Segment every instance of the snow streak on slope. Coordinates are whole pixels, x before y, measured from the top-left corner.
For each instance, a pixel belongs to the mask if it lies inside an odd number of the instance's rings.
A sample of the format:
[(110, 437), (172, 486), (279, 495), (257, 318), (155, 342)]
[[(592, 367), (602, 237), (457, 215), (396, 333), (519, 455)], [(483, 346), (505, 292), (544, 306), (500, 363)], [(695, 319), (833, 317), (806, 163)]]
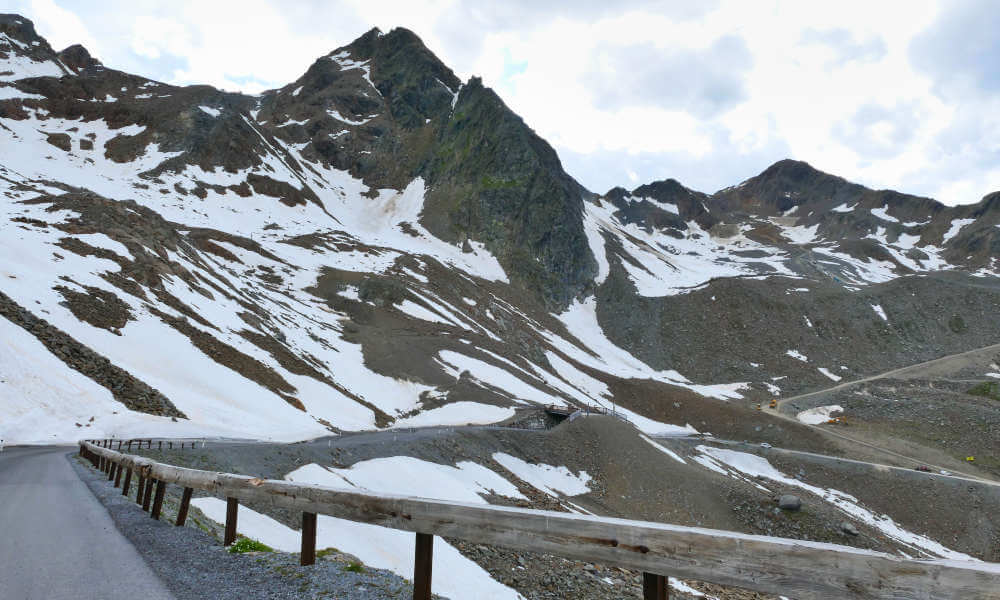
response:
[(0, 316), (0, 439), (22, 443), (55, 443), (72, 441), (84, 437), (124, 437), (125, 431), (131, 435), (156, 437), (166, 433), (184, 436), (211, 434), (237, 434), (236, 430), (228, 429), (210, 430), (172, 423), (170, 419), (128, 410), (113, 398), (108, 390), (76, 371), (69, 369), (36, 338), (22, 328)]
[[(681, 240), (657, 230), (648, 231), (635, 224), (624, 224), (614, 214), (616, 210), (612, 204), (585, 201), (584, 224), (590, 246), (599, 264), (599, 283), (606, 277), (609, 260), (601, 232), (610, 233), (622, 246), (621, 265), (626, 271), (641, 296), (665, 296), (688, 292), (705, 284), (711, 279), (722, 277), (754, 276), (763, 273), (794, 275), (783, 264), (784, 253), (748, 239), (741, 233), (730, 238), (715, 238), (693, 221), (687, 223), (688, 229)], [(762, 254), (762, 258), (746, 258), (733, 253), (739, 251), (756, 251)]]
[(584, 470), (575, 475), (565, 467), (555, 467), (551, 465), (527, 463), (523, 460), (505, 453), (498, 452), (493, 454), (493, 458), (502, 466), (530, 485), (556, 497), (560, 494), (571, 496), (584, 494), (590, 491), (588, 483), (592, 479)]
[(480, 495), (493, 493), (511, 498), (527, 500), (514, 485), (496, 473), (474, 462), (465, 461), (453, 466), (434, 463), (407, 456), (397, 456), (361, 461), (345, 469), (309, 464), (290, 473), (284, 478), (289, 481), (317, 484), (335, 488), (368, 490), (373, 492), (422, 497), (481, 504), (486, 503)]
[(919, 554), (929, 557), (939, 557), (949, 559), (970, 561), (977, 560), (968, 555), (952, 550), (929, 538), (903, 529), (888, 516), (876, 514), (861, 506), (856, 498), (841, 491), (816, 487), (777, 471), (765, 458), (754, 455), (731, 450), (700, 445), (695, 449), (704, 457), (751, 478), (759, 477), (804, 490), (813, 494), (838, 508), (852, 517), (880, 531), (887, 536), (903, 544), (914, 548)]

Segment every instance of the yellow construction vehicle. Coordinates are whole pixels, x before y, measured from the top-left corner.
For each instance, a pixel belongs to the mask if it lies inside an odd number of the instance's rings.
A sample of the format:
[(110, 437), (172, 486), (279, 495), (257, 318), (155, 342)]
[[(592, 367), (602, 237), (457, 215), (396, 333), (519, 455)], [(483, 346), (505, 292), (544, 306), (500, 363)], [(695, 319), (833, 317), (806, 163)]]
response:
[(975, 460), (976, 459), (972, 456), (967, 456), (965, 460), (968, 462), (974, 462)]
[(772, 398), (770, 401), (769, 406), (770, 409), (776, 409), (778, 405), (778, 402), (776, 398)]

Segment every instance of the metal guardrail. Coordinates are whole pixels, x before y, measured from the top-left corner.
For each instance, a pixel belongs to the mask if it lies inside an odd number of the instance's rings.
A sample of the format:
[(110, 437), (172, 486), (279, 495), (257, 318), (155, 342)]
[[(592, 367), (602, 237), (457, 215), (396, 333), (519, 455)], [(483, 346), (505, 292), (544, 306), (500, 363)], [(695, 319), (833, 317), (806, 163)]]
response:
[(435, 535), (642, 571), (645, 600), (666, 600), (668, 593), (668, 575), (808, 600), (834, 598), (876, 600), (926, 600), (946, 598), (1000, 600), (1000, 564), (947, 560), (914, 560), (838, 545), (622, 519), (360, 492), (178, 467), (112, 450), (109, 443), (80, 442), (80, 452), (128, 495), (132, 477), (139, 478), (138, 502), (158, 520), (167, 483), (184, 487), (176, 524), (184, 524), (194, 488), (227, 498), (224, 544), (235, 542), (239, 501), (250, 501), (302, 512), (302, 543), (300, 561), (304, 566), (315, 562), (316, 518), (319, 514), (416, 533), (414, 600), (430, 600), (433, 540)]

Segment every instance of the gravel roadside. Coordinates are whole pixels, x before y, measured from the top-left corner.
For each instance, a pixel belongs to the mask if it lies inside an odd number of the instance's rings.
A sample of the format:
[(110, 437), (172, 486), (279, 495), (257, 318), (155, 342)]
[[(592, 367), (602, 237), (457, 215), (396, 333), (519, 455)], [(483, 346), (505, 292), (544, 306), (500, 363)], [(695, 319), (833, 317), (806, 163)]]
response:
[(98, 472), (86, 466), (73, 453), (66, 457), (80, 477), (108, 511), (116, 526), (178, 600), (202, 600), (208, 598), (222, 600), (335, 599), (348, 598), (362, 600), (408, 599), (412, 597), (412, 586), (408, 581), (390, 572), (363, 567), (361, 573), (346, 569), (357, 560), (349, 555), (332, 552), (309, 567), (299, 566), (297, 554), (270, 552), (237, 554), (229, 552), (214, 534), (215, 529), (193, 506), (186, 527), (175, 527), (176, 504), (167, 499), (160, 521), (153, 520), (131, 499), (125, 497)]

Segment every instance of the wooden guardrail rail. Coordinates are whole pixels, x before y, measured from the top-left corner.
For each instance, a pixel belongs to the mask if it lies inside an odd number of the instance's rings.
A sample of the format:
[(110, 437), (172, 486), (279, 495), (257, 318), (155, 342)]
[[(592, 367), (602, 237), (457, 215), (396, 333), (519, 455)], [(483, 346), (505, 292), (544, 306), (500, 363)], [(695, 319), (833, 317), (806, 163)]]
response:
[[(913, 560), (837, 545), (639, 521), (380, 494), (372, 494), (172, 466), (83, 441), (79, 451), (118, 484), (123, 468), (126, 472), (122, 493), (127, 496), (131, 477), (138, 477), (140, 490), (137, 501), (159, 519), (166, 483), (184, 487), (177, 525), (183, 524), (194, 488), (227, 498), (227, 514), (224, 543), (228, 545), (236, 540), (238, 501), (254, 501), (303, 513), (301, 563), (312, 564), (315, 556), (316, 514), (320, 514), (417, 533), (413, 599), (430, 600), (433, 535), (500, 546), (519, 551), (541, 553), (642, 571), (645, 600), (663, 600), (669, 595), (667, 575), (786, 596), (795, 599), (935, 600), (949, 598), (968, 600), (1000, 600), (1000, 564), (946, 560)], [(155, 483), (155, 494), (150, 507), (150, 495)]]

